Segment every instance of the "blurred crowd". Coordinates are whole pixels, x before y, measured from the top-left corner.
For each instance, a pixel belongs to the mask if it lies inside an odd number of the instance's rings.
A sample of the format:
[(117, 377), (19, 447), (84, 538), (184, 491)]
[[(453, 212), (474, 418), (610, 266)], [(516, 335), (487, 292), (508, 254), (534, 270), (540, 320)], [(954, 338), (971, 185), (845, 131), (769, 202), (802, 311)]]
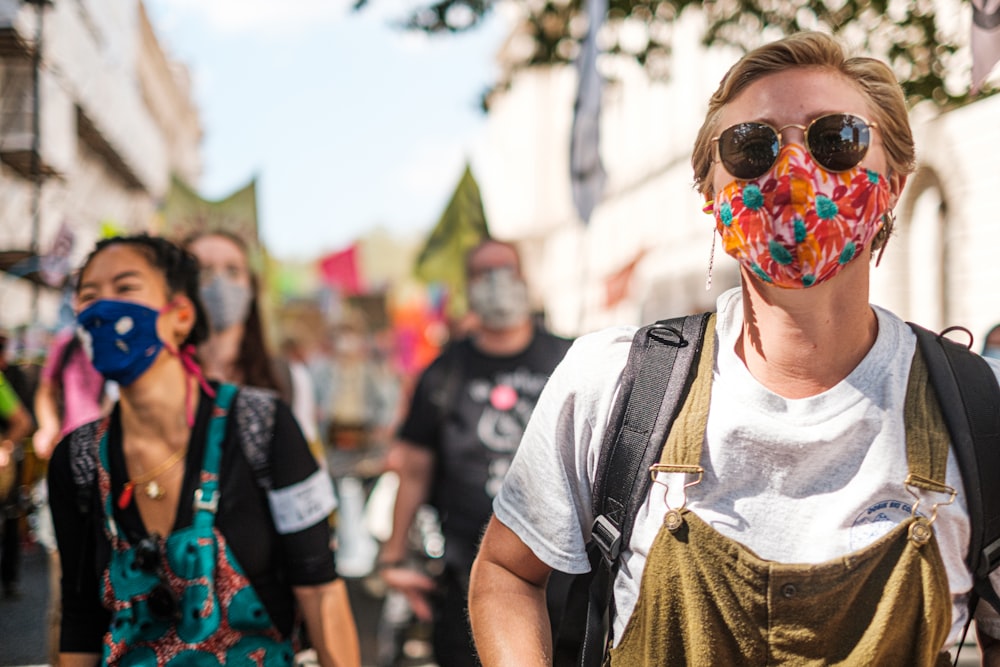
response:
[[(176, 341), (164, 340), (161, 355), (173, 355), (209, 396), (226, 383), (270, 390), (287, 406), (319, 469), (331, 481), (334, 494), (327, 517), (338, 577), (353, 582), (351, 601), (369, 664), (475, 664), (464, 607), (476, 541), (489, 517), (490, 505), (543, 384), (570, 342), (547, 334), (531, 314), (516, 247), (489, 239), (469, 252), (468, 263), (470, 313), (457, 325), (442, 354), (423, 375), (398, 368), (391, 331), (376, 331), (358, 314), (342, 319), (322, 335), (302, 339), (287, 334), (271, 344), (250, 251), (237, 236), (208, 232), (175, 245), (159, 239), (149, 247), (180, 252), (198, 262), (197, 292), (173, 289), (170, 261), (150, 261), (162, 269), (168, 284), (167, 305), (153, 304), (156, 335), (162, 339), (164, 312), (179, 310), (177, 297), (190, 297), (195, 324)], [(90, 424), (123, 421), (126, 441), (129, 429), (118, 405), (133, 402), (139, 380), (157, 370), (159, 361), (138, 369), (138, 359), (116, 363), (101, 359), (127, 350), (133, 324), (144, 317), (135, 306), (143, 287), (120, 288), (114, 276), (103, 293), (101, 271), (120, 247), (149, 251), (142, 243), (112, 238), (86, 261), (75, 288), (73, 325), (50, 333), (44, 358), (26, 358), (9, 349), (9, 337), (0, 338), (3, 376), (0, 380), (0, 489), (4, 522), (0, 566), (5, 599), (24, 596), (19, 569), (24, 547), (44, 549), (49, 561), (49, 661), (58, 665), (60, 652), (75, 651), (59, 633), (77, 625), (62, 618), (60, 551), (77, 539), (63, 528), (55, 500), (50, 510), (49, 489), (68, 485), (48, 475), (49, 460)], [(116, 505), (124, 513), (130, 504), (138, 505), (148, 532), (157, 537), (143, 503), (155, 508), (169, 486), (174, 466), (187, 449), (156, 466), (140, 465), (135, 475), (125, 445), (126, 478)], [(293, 641), (300, 663), (325, 662), (312, 650), (316, 639), (299, 628)], [(192, 440), (199, 428), (189, 406), (188, 422)], [(274, 468), (285, 445), (274, 436)], [(101, 328), (111, 317), (119, 318), (113, 329)], [(252, 431), (238, 416), (237, 429)], [(114, 488), (114, 465), (107, 467)]]

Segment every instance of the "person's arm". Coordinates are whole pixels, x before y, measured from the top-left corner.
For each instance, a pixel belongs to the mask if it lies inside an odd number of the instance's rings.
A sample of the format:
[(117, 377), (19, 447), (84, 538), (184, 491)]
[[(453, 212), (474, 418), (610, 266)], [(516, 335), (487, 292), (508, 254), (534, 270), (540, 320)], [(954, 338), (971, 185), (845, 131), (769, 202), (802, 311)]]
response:
[(268, 493), (273, 523), (278, 532), (282, 556), (280, 562), (306, 624), (308, 633), (323, 667), (358, 667), (360, 660), (359, 641), (344, 582), (337, 577), (334, 554), (331, 548), (331, 535), (327, 519), (334, 505), (334, 494), (329, 476), (319, 468), (289, 407), (280, 401), (276, 406), (274, 431), (271, 446), (272, 479), (273, 487)]
[(552, 643), (550, 623), (545, 602), (545, 587), (552, 569), (535, 556), (516, 534), (493, 516), (488, 526), (472, 569), (469, 598), (469, 613), (476, 647), (483, 667), (526, 667), (552, 665)]
[(100, 513), (92, 499), (92, 512), (82, 516), (78, 504), (77, 489), (72, 476), (68, 441), (64, 440), (54, 450), (46, 479), (53, 524), (62, 564), (61, 589), (61, 623), (59, 639), (62, 665), (92, 665), (97, 663), (103, 636), (110, 626), (111, 613), (101, 605), (100, 582), (97, 564), (97, 536), (99, 529)]
[(359, 642), (356, 626), (349, 602), (346, 586), (343, 580), (339, 579), (329, 583), (313, 586), (302, 586), (292, 587), (304, 619), (311, 644), (317, 655), (321, 667), (359, 667), (361, 663)]
[(16, 444), (32, 433), (34, 425), (31, 417), (4, 376), (0, 373), (0, 416), (6, 421), (6, 429), (0, 432), (0, 467), (6, 467), (12, 464)]
[(4, 435), (5, 439), (11, 440), (15, 442), (19, 442), (29, 436), (34, 431), (34, 423), (30, 415), (25, 407), (19, 403), (16, 409), (7, 416), (8, 424), (8, 428)]
[(11, 385), (4, 375), (0, 372), (0, 415), (7, 423), (6, 429), (0, 433), (0, 439), (18, 442), (30, 435), (34, 429), (34, 421), (24, 406)]
[(35, 393), (34, 402), (35, 414), (38, 421), (38, 429), (33, 437), (33, 445), (35, 454), (42, 459), (48, 459), (58, 442), (62, 426), (61, 420), (56, 402), (56, 388), (52, 380), (44, 377), (40, 381)]
[(392, 533), (379, 552), (378, 565), (383, 581), (389, 586), (403, 593), (413, 611), (420, 620), (429, 621), (432, 617), (431, 606), (426, 596), (434, 589), (434, 581), (425, 574), (408, 567), (406, 561), (409, 551), (408, 535), (417, 511), (428, 499), (436, 458), (431, 450), (397, 439), (387, 455), (387, 468), (396, 472), (400, 479), (393, 511)]

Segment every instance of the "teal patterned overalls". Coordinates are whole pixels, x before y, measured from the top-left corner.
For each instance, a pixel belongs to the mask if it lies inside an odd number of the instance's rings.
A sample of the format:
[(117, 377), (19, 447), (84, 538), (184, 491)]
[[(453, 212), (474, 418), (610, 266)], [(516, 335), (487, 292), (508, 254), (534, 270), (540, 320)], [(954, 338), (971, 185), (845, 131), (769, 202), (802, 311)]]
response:
[(112, 611), (112, 624), (104, 639), (103, 665), (178, 666), (252, 666), (265, 667), (293, 665), (293, 652), (290, 642), (283, 639), (215, 524), (215, 515), (219, 502), (218, 473), (229, 408), (236, 392), (235, 385), (220, 385), (209, 427), (199, 486), (195, 493), (192, 525), (173, 532), (164, 540), (153, 536), (131, 545), (113, 518), (107, 431), (100, 437), (98, 479), (105, 518), (104, 528), (113, 549), (102, 583), (103, 605)]

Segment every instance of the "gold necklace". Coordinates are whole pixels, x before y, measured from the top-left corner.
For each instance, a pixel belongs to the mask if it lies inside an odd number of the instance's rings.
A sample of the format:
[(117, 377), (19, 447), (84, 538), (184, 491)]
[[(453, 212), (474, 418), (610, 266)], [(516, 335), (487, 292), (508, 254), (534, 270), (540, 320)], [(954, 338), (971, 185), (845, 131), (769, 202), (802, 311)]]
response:
[(130, 504), (133, 497), (135, 486), (142, 486), (145, 495), (152, 500), (158, 500), (163, 498), (167, 492), (155, 481), (157, 477), (174, 466), (185, 456), (187, 449), (186, 447), (177, 451), (162, 462), (151, 471), (129, 480), (124, 486), (118, 502), (119, 508), (124, 509)]

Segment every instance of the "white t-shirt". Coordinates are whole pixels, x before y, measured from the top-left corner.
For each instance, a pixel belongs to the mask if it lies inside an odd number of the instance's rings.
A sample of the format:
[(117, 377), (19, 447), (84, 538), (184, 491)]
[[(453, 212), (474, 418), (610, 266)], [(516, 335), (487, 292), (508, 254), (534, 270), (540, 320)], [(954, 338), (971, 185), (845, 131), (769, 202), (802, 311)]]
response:
[[(702, 483), (688, 489), (688, 508), (722, 534), (741, 543), (761, 557), (783, 563), (819, 563), (862, 549), (908, 517), (914, 498), (902, 484), (907, 475), (903, 406), (916, 336), (904, 322), (884, 309), (874, 307), (879, 327), (877, 340), (862, 362), (838, 385), (814, 397), (787, 400), (765, 388), (753, 377), (733, 350), (743, 319), (742, 296), (738, 288), (719, 296), (714, 374), (702, 466), (706, 469)], [(579, 574), (590, 570), (585, 550), (593, 521), (591, 492), (604, 433), (636, 327), (618, 327), (580, 337), (550, 379), (538, 403), (494, 507), (497, 518), (516, 533), (541, 560), (556, 570)], [(952, 627), (944, 651), (957, 641), (967, 616), (966, 606), (973, 579), (964, 561), (969, 542), (969, 522), (960, 474), (954, 455), (949, 453), (946, 482), (960, 492), (954, 504), (940, 508), (934, 527), (953, 596)], [(655, 483), (640, 510), (614, 586), (616, 616), (613, 630), (617, 642), (635, 606), (646, 558), (666, 510), (664, 486)], [(981, 612), (990, 606), (982, 603), (978, 617), (992, 636), (1000, 635), (1000, 618)], [(920, 513), (948, 497), (925, 493)], [(673, 508), (680, 504), (680, 484), (672, 483), (668, 501)], [(1000, 573), (993, 572), (994, 587), (1000, 589)], [(991, 362), (994, 372), (1000, 376), (1000, 363)]]

